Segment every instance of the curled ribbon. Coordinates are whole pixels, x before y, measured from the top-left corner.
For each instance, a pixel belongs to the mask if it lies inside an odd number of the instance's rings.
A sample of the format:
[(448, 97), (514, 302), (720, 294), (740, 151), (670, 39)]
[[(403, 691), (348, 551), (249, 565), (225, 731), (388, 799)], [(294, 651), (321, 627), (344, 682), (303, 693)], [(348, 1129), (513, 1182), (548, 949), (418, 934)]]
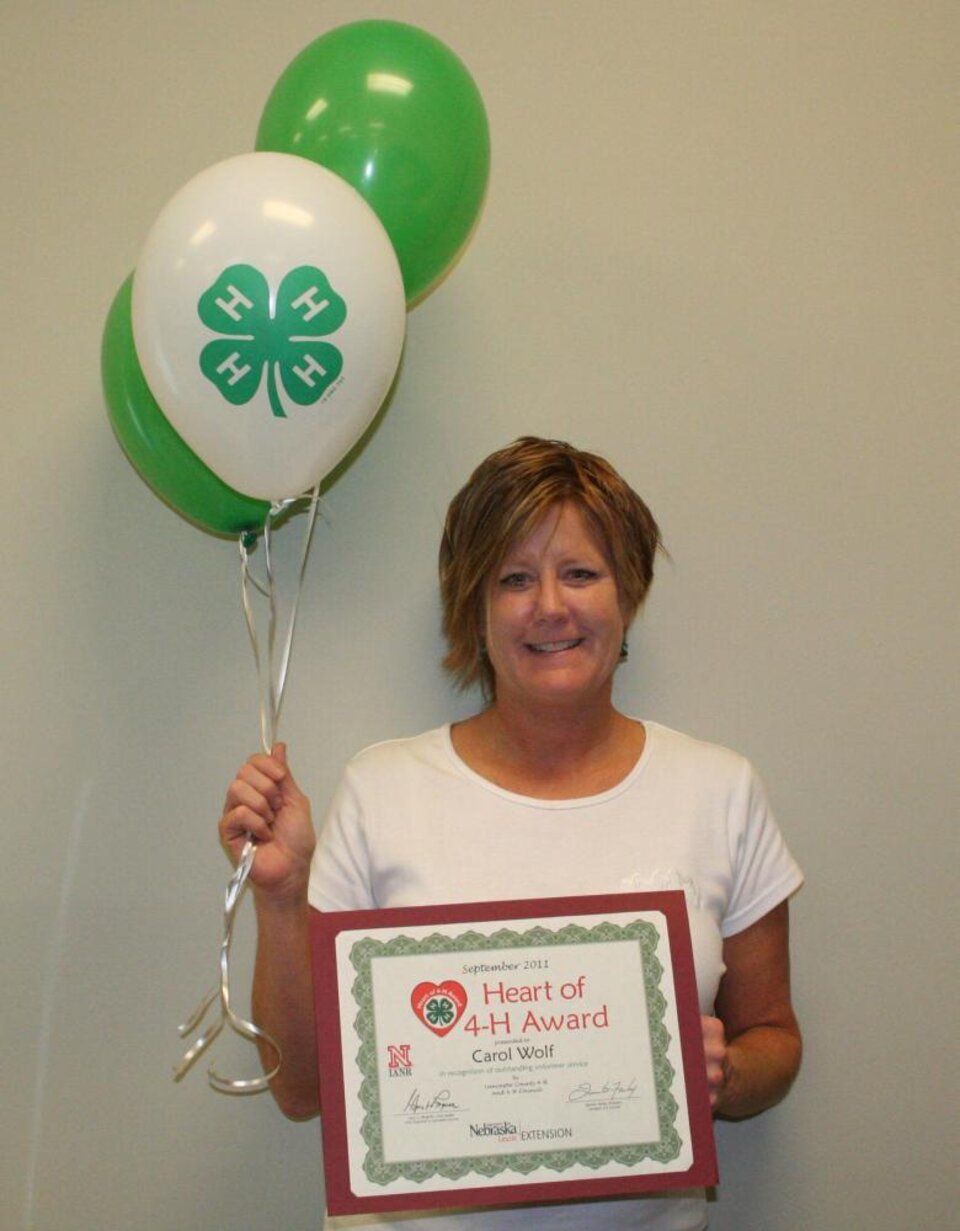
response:
[[(275, 741), (286, 685), (298, 607), (319, 500), (319, 486), (310, 495), (298, 576), (286, 627), (280, 641), (277, 636), (278, 613), (276, 583), (272, 561), (271, 540), (277, 519), (301, 503), (301, 497), (273, 503), (265, 522), (263, 536), (265, 581), (257, 578), (250, 568), (247, 537), (243, 534), (239, 540), (243, 610), (253, 650), (259, 686), (261, 747), (268, 755)], [(277, 1060), (270, 1071), (261, 1076), (247, 1079), (226, 1079), (212, 1068), (208, 1070), (209, 1085), (220, 1093), (249, 1094), (265, 1091), (282, 1064), (282, 1052), (277, 1042), (261, 1028), (237, 1015), (231, 1006), (229, 959), (236, 913), (256, 857), (257, 844), (249, 833), (239, 860), (225, 891), (223, 935), (219, 955), (219, 980), (189, 1018), (177, 1028), (182, 1039), (197, 1031), (215, 1004), (219, 1006), (219, 1016), (197, 1037), (174, 1070), (174, 1081), (180, 1081), (226, 1026), (250, 1042), (263, 1041), (273, 1052)], [(267, 599), (269, 609), (266, 654), (261, 653), (250, 587)]]

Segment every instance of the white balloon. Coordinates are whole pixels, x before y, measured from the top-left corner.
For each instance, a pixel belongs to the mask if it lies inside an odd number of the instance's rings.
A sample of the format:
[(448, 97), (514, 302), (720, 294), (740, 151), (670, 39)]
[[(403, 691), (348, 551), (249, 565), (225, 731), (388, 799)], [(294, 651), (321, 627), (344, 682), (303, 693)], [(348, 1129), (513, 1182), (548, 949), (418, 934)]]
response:
[(278, 500), (310, 490), (352, 448), (379, 409), (393, 381), (403, 346), (406, 317), (405, 293), (396, 254), (377, 216), (349, 184), (316, 163), (288, 154), (257, 152), (234, 157), (206, 169), (185, 185), (163, 209), (147, 237), (134, 274), (132, 318), (135, 347), (150, 390), (168, 420), (190, 448), (230, 487), (255, 498)]

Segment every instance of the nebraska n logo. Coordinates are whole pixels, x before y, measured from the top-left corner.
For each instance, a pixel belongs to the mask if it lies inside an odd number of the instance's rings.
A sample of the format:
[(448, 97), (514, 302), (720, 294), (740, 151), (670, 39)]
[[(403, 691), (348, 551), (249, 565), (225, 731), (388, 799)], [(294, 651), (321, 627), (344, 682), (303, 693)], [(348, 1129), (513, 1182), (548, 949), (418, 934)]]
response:
[(204, 346), (199, 359), (201, 371), (232, 405), (243, 405), (258, 393), (265, 368), (269, 406), (276, 417), (287, 417), (279, 395), (280, 387), (292, 402), (302, 406), (315, 404), (341, 373), (344, 358), (338, 348), (324, 339), (341, 328), (347, 314), (346, 304), (319, 269), (305, 265), (292, 270), (283, 279), (277, 292), (275, 313), (271, 315), (270, 287), (261, 271), (249, 265), (239, 264), (228, 267), (198, 301), (198, 315), (205, 326), (222, 336)]
[(404, 1044), (402, 1045), (387, 1045), (387, 1061), (389, 1070), (404, 1069), (410, 1069), (412, 1066), (411, 1051), (411, 1044)]

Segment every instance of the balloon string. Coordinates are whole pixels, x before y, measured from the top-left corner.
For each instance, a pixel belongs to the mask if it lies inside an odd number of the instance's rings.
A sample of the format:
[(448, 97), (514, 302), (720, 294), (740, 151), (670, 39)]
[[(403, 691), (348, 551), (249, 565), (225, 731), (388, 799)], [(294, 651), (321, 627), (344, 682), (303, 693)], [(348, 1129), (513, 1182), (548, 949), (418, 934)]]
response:
[[(265, 582), (257, 578), (251, 570), (245, 536), (240, 537), (242, 603), (257, 670), (260, 705), (261, 747), (268, 754), (275, 742), (286, 685), (297, 614), (319, 502), (319, 486), (311, 494), (299, 566), (289, 617), (278, 652), (277, 636), (278, 608), (271, 547), (274, 521), (301, 498), (272, 503), (263, 532)], [(206, 995), (189, 1019), (178, 1028), (184, 1038), (198, 1029), (213, 1006), (219, 1002), (219, 1015), (193, 1043), (174, 1070), (174, 1081), (180, 1081), (226, 1026), (250, 1042), (265, 1041), (277, 1058), (272, 1070), (262, 1076), (249, 1079), (230, 1079), (208, 1069), (208, 1084), (221, 1093), (246, 1094), (263, 1092), (280, 1069), (283, 1053), (272, 1036), (236, 1014), (230, 1004), (230, 952), (236, 915), (258, 849), (252, 835), (248, 834), (240, 858), (225, 892), (223, 935), (220, 948), (218, 984)], [(251, 598), (251, 587), (268, 600), (267, 654), (262, 656)]]
[[(277, 649), (277, 597), (272, 555), (273, 521), (296, 501), (290, 500), (273, 504), (265, 523), (263, 537), (265, 581), (258, 579), (252, 571), (246, 544), (242, 536), (239, 541), (241, 560), (242, 602), (258, 675), (260, 698), (260, 725), (262, 750), (269, 754), (274, 744), (285, 692), (299, 602), (319, 501), (319, 488), (314, 488), (311, 494), (298, 574), (289, 618), (279, 653)], [(251, 600), (251, 588), (255, 589), (268, 600), (268, 633), (266, 662), (261, 654), (258, 633)]]
[(281, 1049), (273, 1038), (254, 1024), (238, 1016), (230, 1005), (229, 974), (229, 957), (237, 908), (253, 861), (256, 845), (248, 839), (239, 863), (227, 886), (224, 910), (224, 931), (220, 951), (220, 983), (208, 993), (190, 1018), (179, 1027), (180, 1036), (185, 1038), (199, 1028), (209, 1011), (219, 1001), (220, 1014), (190, 1047), (174, 1071), (174, 1080), (180, 1081), (221, 1032), (225, 1024), (248, 1041), (264, 1040), (276, 1055), (276, 1061), (271, 1070), (263, 1076), (249, 1079), (231, 1079), (223, 1077), (212, 1068), (208, 1071), (208, 1081), (213, 1088), (223, 1093), (238, 1094), (258, 1093), (269, 1088), (269, 1083), (279, 1070), (282, 1059)]

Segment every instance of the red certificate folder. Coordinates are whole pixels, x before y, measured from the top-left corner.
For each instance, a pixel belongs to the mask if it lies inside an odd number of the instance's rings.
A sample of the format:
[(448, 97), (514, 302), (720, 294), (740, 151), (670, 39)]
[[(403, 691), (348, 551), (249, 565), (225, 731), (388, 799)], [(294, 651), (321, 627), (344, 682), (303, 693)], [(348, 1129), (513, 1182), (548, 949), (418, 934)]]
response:
[(332, 1214), (559, 1201), (712, 1185), (718, 1177), (689, 926), (683, 892), (672, 891), (310, 914), (328, 1212)]

